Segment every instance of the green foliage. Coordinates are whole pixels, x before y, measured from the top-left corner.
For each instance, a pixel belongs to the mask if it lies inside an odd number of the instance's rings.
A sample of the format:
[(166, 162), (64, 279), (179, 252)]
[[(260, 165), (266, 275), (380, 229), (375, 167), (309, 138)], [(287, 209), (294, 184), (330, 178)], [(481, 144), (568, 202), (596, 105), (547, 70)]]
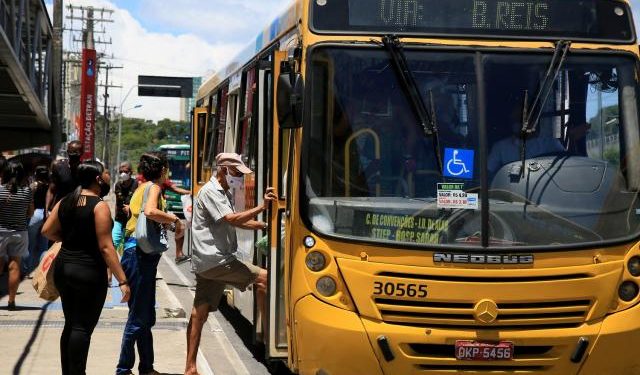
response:
[(590, 131), (592, 138), (596, 138), (600, 137), (601, 127), (601, 123), (604, 131), (604, 135), (617, 134), (618, 132), (618, 121), (616, 120), (619, 116), (618, 111), (618, 105), (613, 105), (611, 106), (603, 107), (599, 113), (589, 120), (591, 127)]
[[(190, 143), (190, 124), (182, 122), (165, 119), (158, 122), (157, 124), (150, 120), (124, 117), (122, 124), (121, 153), (121, 161), (131, 161), (135, 170), (140, 157), (144, 152), (156, 149), (159, 145), (166, 144), (186, 144)], [(118, 120), (110, 122), (110, 165), (114, 169), (117, 158), (118, 124)], [(101, 159), (104, 141), (104, 120), (101, 118), (97, 120), (96, 129), (96, 155)]]
[(604, 151), (603, 159), (614, 165), (619, 165), (620, 161), (620, 152), (618, 149), (614, 148), (609, 148)]

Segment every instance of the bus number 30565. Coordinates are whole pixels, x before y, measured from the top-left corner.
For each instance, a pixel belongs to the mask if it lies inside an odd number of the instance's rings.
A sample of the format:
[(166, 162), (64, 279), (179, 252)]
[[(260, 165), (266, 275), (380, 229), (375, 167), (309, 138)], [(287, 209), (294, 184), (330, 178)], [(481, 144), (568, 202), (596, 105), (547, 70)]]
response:
[(404, 283), (384, 282), (379, 282), (377, 281), (373, 283), (374, 288), (373, 295), (382, 295), (400, 297), (414, 297), (423, 298), (427, 297), (427, 285), (409, 284)]

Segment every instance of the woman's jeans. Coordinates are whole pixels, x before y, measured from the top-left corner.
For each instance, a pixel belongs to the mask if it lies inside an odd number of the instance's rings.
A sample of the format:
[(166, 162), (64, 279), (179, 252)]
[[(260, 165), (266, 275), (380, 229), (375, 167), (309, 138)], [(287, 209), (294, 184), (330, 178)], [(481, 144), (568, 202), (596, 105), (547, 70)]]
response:
[(23, 275), (27, 275), (36, 268), (42, 255), (48, 248), (48, 240), (40, 233), (44, 222), (44, 209), (36, 209), (30, 219), (28, 227), (28, 236), (29, 256), (22, 258), (22, 269)]
[(116, 371), (117, 375), (129, 374), (135, 363), (135, 352), (134, 345), (136, 345), (140, 356), (138, 369), (141, 374), (153, 371), (154, 356), (153, 347), (153, 339), (151, 330), (156, 321), (155, 310), (156, 299), (155, 292), (157, 267), (161, 254), (147, 255), (138, 248), (131, 246), (133, 241), (127, 240), (121, 262), (122, 266), (127, 277), (131, 291), (131, 296), (128, 303), (129, 313), (122, 340), (120, 356)]

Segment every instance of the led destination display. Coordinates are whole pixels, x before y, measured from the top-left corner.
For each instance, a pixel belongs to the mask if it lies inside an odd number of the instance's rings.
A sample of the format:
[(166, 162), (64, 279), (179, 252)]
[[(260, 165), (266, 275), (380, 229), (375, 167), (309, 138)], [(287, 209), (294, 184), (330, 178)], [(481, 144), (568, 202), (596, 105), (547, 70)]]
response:
[(329, 0), (315, 3), (313, 10), (313, 29), (318, 32), (422, 34), (429, 35), (444, 35), (476, 37), (520, 37), (531, 38), (612, 41), (613, 42), (628, 42), (634, 39), (629, 7), (623, 2), (611, 0), (443, 0)]

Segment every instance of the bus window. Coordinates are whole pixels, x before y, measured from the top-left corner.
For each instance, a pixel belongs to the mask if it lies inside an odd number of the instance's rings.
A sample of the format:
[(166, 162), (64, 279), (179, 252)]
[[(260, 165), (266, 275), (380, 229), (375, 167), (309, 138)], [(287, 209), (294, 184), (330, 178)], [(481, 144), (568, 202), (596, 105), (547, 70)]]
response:
[(255, 88), (255, 70), (249, 70), (246, 74), (244, 89), (242, 93), (243, 100), (240, 126), (238, 134), (237, 151), (241, 156), (246, 165), (256, 173), (245, 176), (245, 208), (253, 208), (257, 203), (256, 190), (257, 178), (262, 177), (257, 175), (257, 163), (256, 157), (257, 153), (257, 127), (253, 125), (253, 111), (254, 97), (256, 93)]
[(254, 146), (250, 144), (253, 139), (251, 139), (253, 132), (253, 112), (254, 99), (256, 94), (255, 87), (256, 82), (255, 75), (256, 71), (252, 69), (247, 72), (243, 95), (240, 129), (238, 135), (238, 147), (237, 152), (245, 157), (249, 164), (246, 164), (253, 170), (255, 167), (255, 157)]
[(385, 50), (350, 50), (336, 49), (318, 49), (312, 61), (312, 120), (308, 132), (309, 149), (305, 188), (309, 203), (308, 219), (315, 229), (330, 234), (380, 241), (407, 242), (426, 244), (456, 243), (457, 239), (481, 235), (480, 215), (476, 201), (467, 204), (465, 223), (451, 231), (448, 224), (456, 218), (454, 210), (440, 210), (436, 204), (438, 192), (466, 191), (478, 200), (480, 178), (479, 155), (476, 109), (466, 107), (475, 104), (476, 81), (473, 55), (465, 53), (438, 53), (408, 52), (407, 56), (420, 90), (426, 98), (434, 97), (442, 155), (447, 148), (463, 150), (473, 156), (465, 159), (467, 175), (454, 186), (446, 184), (452, 179), (442, 178), (434, 147), (434, 138), (425, 134), (413, 111), (393, 69), (389, 67), (389, 57)]
[(215, 134), (216, 120), (218, 116), (218, 94), (213, 94), (210, 99), (208, 109), (208, 124), (207, 129), (205, 149), (204, 154), (205, 154), (204, 167), (211, 168), (213, 158), (212, 160), (211, 156), (213, 143), (215, 138)]
[[(548, 55), (486, 55), (485, 60), (485, 77), (492, 95), (488, 97), (488, 119), (493, 122), (488, 131), (490, 150), (488, 157), (491, 186), (490, 215), (491, 239), (499, 243), (522, 246), (553, 244), (577, 244), (624, 238), (638, 230), (640, 223), (636, 210), (636, 193), (626, 191), (625, 151), (624, 140), (626, 130), (637, 126), (637, 112), (635, 95), (623, 96), (620, 91), (627, 85), (629, 94), (635, 92), (635, 64), (633, 60), (618, 56), (593, 56), (574, 53), (568, 57), (555, 82), (534, 133), (526, 138), (524, 177), (514, 177), (514, 171), (521, 169), (523, 144), (519, 132), (525, 89), (534, 94), (546, 72), (549, 61)], [(625, 107), (633, 108), (634, 118), (623, 119), (620, 115)]]
[(207, 113), (198, 113), (196, 120), (197, 122), (197, 132), (198, 130), (197, 141), (198, 139), (197, 148), (198, 152), (197, 157), (198, 158), (197, 178), (198, 182), (202, 182), (202, 173), (204, 165), (204, 158), (205, 152), (204, 147), (205, 141), (206, 119)]
[[(541, 111), (535, 130), (522, 142), (521, 129), (526, 97), (530, 106), (549, 66), (550, 54), (509, 54), (487, 53), (477, 60), (471, 54), (459, 52), (405, 50), (408, 63), (424, 101), (433, 109), (437, 122), (439, 148), (435, 150), (433, 138), (420, 125), (384, 50), (353, 51), (337, 48), (322, 48), (315, 51), (311, 61), (312, 115), (306, 134), (309, 149), (304, 172), (308, 222), (315, 230), (328, 234), (374, 241), (431, 245), (480, 246), (484, 242), (496, 246), (535, 246), (584, 243), (626, 238), (640, 229), (640, 216), (636, 215), (636, 193), (625, 191), (629, 183), (625, 165), (630, 162), (625, 145), (636, 144), (638, 140), (624, 140), (626, 133), (632, 134), (638, 122), (633, 60), (618, 56), (590, 56), (573, 53), (568, 57)], [(481, 69), (484, 77), (485, 115), (486, 133), (479, 130), (478, 81), (476, 72)], [(482, 201), (489, 203), (489, 225), (482, 225)], [(482, 174), (487, 174), (489, 191), (481, 190)], [(486, 151), (480, 148), (480, 135), (486, 138)], [(483, 151), (487, 162), (487, 170), (482, 169)]]
[(218, 96), (219, 100), (218, 109), (216, 117), (215, 128), (213, 129), (214, 135), (211, 140), (211, 146), (208, 155), (209, 159), (212, 163), (216, 155), (224, 150), (224, 142), (227, 123), (227, 118), (228, 88), (226, 87), (219, 92)]

